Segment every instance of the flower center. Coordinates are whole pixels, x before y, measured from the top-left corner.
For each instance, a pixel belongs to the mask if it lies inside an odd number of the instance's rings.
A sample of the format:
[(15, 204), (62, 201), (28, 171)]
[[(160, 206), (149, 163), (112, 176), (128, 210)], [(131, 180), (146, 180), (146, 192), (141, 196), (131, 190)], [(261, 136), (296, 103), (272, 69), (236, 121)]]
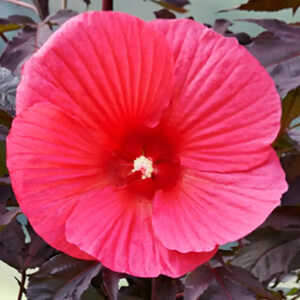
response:
[(141, 156), (135, 159), (133, 163), (133, 168), (131, 172), (133, 173), (139, 171), (143, 174), (142, 175), (141, 178), (144, 179), (151, 178), (154, 170), (153, 167), (153, 161), (150, 159), (142, 155)]

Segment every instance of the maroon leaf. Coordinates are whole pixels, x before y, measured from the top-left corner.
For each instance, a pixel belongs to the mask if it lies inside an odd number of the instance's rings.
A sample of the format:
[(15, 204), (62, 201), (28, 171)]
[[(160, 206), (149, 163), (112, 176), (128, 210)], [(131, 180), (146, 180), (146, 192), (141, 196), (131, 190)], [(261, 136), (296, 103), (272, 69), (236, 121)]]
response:
[(84, 1), (86, 5), (89, 6), (91, 4), (91, 0), (83, 0), (83, 3)]
[(20, 73), (20, 69), (22, 65), (33, 53), (39, 49), (52, 34), (54, 31), (54, 29), (60, 26), (66, 21), (77, 14), (77, 13), (70, 10), (62, 10), (48, 17), (41, 23), (37, 25), (33, 26), (27, 26), (23, 28), (23, 30), (18, 33), (18, 35), (11, 40), (6, 47), (0, 58), (0, 65), (10, 70), (15, 73)]
[(38, 26), (37, 31), (36, 42), (38, 47), (41, 47), (48, 39), (53, 33), (55, 29), (59, 27), (68, 20), (73, 17), (77, 15), (77, 13), (71, 10), (70, 10), (64, 9), (66, 10), (61, 10), (57, 11), (54, 15), (49, 16)]
[(230, 21), (226, 19), (216, 19), (213, 26), (212, 27), (215, 31), (223, 35), (224, 35), (228, 32), (228, 28), (234, 24)]
[(298, 87), (298, 88), (289, 92), (282, 102), (282, 107), (281, 128), (281, 133), (283, 132), (287, 132), (287, 131), (291, 126), (291, 122), (300, 116), (300, 87)]
[[(264, 227), (270, 226), (271, 227), (278, 230), (287, 229), (300, 229), (300, 206), (280, 206), (282, 207), (277, 207), (267, 219), (261, 226)], [(300, 236), (300, 231), (299, 234)]]
[(191, 2), (187, 1), (189, 0), (150, 0), (153, 2), (169, 10), (175, 11), (181, 13), (185, 13), (188, 11), (183, 7)]
[[(273, 300), (278, 300), (281, 298), (275, 295), (274, 295), (265, 289), (263, 285), (249, 272), (241, 268), (230, 266), (220, 267), (213, 269), (215, 280), (202, 295), (198, 300), (241, 300), (239, 299), (248, 300), (264, 299)], [(192, 298), (195, 300), (198, 298)]]
[(10, 70), (15, 73), (20, 73), (20, 69), (23, 63), (37, 50), (36, 41), (36, 28), (31, 27), (27, 26), (18, 33), (18, 35), (11, 40), (6, 47), (0, 58), (0, 65)]
[(65, 299), (79, 300), (82, 294), (89, 286), (92, 279), (98, 274), (101, 269), (101, 264), (94, 261), (85, 261), (73, 258), (63, 254), (59, 254), (47, 261), (40, 267), (39, 271), (30, 276), (27, 294), (28, 300), (67, 300)]
[(35, 24), (35, 23), (30, 17), (21, 15), (12, 15), (5, 18), (0, 18), (0, 33), (2, 33), (15, 30), (22, 28), (22, 26)]
[[(299, 205), (300, 203), (300, 177), (296, 177), (298, 178), (292, 180), (292, 182), (290, 182), (288, 191), (283, 195), (282, 200), (282, 205), (288, 206), (292, 206)], [(294, 167), (296, 169), (295, 172), (297, 171), (299, 176), (300, 171), (299, 167), (300, 163), (300, 156), (298, 157), (297, 155), (297, 161), (293, 160), (292, 162), (296, 163), (297, 164), (291, 167)]]
[(198, 297), (204, 293), (204, 292), (214, 280), (214, 276), (212, 270), (206, 265), (202, 265), (192, 272), (187, 276), (185, 284), (184, 297), (185, 300), (194, 300), (198, 299)]
[(284, 9), (291, 8), (294, 14), (300, 5), (300, 0), (288, 0), (282, 1), (276, 0), (278, 1), (270, 0), (248, 0), (248, 2), (237, 7), (231, 8), (233, 9), (223, 10), (219, 12), (224, 12), (232, 10), (237, 10), (258, 11), (276, 11)]
[(11, 266), (21, 271), (25, 270), (28, 268), (33, 268), (38, 267), (54, 253), (54, 250), (49, 246), (35, 233), (31, 227), (28, 227), (28, 232), (31, 239), (30, 243), (25, 243), (25, 235), (20, 223), (18, 221), (14, 220), (5, 227), (0, 233), (0, 259), (2, 260)]
[(291, 90), (296, 88), (299, 84), (300, 80), (300, 27), (298, 26), (286, 24), (285, 22), (274, 19), (244, 19), (239, 21), (254, 23), (265, 28), (268, 31), (262, 33), (253, 39), (251, 44), (246, 46), (247, 48), (266, 68), (276, 83), (279, 93), (283, 97)]
[(49, 15), (49, 0), (32, 0), (38, 11), (41, 19), (43, 20), (44, 19)]
[(250, 243), (244, 246), (240, 251), (236, 258), (233, 259), (232, 264), (244, 268), (249, 271), (261, 281), (266, 283), (278, 274), (284, 274), (288, 273), (288, 268), (289, 264), (293, 258), (300, 250), (300, 231), (279, 231), (269, 228), (261, 228), (246, 238), (250, 240)]
[[(300, 155), (298, 152), (294, 153), (288, 152), (288, 153), (281, 157), (281, 163), (286, 174), (287, 181), (291, 184), (292, 183), (300, 176)], [(288, 189), (288, 191), (287, 194), (289, 191)]]
[(10, 128), (13, 118), (12, 116), (15, 114), (15, 101), (16, 89), (19, 82), (19, 79), (11, 73), (11, 71), (5, 68), (1, 67), (0, 68), (0, 125), (2, 125), (6, 127), (6, 128)]
[(6, 210), (0, 211), (0, 231), (3, 230), (4, 226), (10, 223), (17, 214), (21, 212), (19, 207), (15, 207), (8, 210)]
[(163, 19), (175, 19), (176, 17), (177, 16), (168, 10), (166, 9), (160, 9), (162, 10), (154, 11), (154, 15), (155, 13), (156, 18)]
[(116, 300), (118, 299), (118, 295), (119, 281), (121, 277), (121, 275), (108, 269), (104, 269), (102, 272), (103, 282), (104, 286), (109, 298), (109, 300)]
[(152, 280), (152, 296), (151, 294), (152, 299), (161, 300), (172, 300), (176, 299), (176, 279), (173, 279), (162, 275)]

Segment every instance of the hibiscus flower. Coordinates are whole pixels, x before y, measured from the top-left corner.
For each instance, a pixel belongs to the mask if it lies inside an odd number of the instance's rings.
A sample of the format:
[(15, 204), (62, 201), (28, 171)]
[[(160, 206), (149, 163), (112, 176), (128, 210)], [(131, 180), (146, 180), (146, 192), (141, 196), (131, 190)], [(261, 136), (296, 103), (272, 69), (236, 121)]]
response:
[(82, 14), (65, 23), (25, 64), (17, 94), (17, 113), (8, 140), (8, 166), (17, 200), (36, 232), (52, 246), (74, 257), (98, 260), (110, 269), (138, 276), (153, 277), (161, 274), (176, 277), (188, 272), (211, 258), (219, 245), (241, 238), (260, 225), (279, 203), (281, 195), (286, 189), (284, 175), (277, 157), (270, 145), (277, 135), (280, 125), (280, 100), (272, 80), (260, 64), (233, 38), (227, 39), (193, 20), (162, 20), (147, 22), (126, 14), (113, 12), (92, 12)]

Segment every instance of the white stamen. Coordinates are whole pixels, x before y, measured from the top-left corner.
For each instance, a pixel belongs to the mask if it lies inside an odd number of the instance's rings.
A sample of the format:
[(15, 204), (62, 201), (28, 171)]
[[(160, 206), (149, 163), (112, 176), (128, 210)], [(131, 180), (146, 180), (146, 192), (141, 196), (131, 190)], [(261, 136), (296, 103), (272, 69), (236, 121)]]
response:
[(153, 164), (152, 160), (142, 155), (134, 160), (133, 164), (134, 166), (133, 170), (131, 172), (133, 173), (139, 171), (142, 173), (142, 179), (151, 178), (153, 170)]

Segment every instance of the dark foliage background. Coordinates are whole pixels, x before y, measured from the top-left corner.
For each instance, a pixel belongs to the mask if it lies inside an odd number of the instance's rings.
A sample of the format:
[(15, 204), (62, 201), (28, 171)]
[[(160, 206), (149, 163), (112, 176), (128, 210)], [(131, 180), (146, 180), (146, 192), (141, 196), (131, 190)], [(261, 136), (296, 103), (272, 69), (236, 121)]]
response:
[[(18, 300), (26, 294), (29, 300), (92, 300), (96, 299), (125, 300), (172, 300), (176, 299), (197, 300), (243, 300), (266, 299), (270, 300), (291, 299), (300, 299), (300, 290), (296, 288), (284, 292), (275, 288), (288, 274), (296, 274), (300, 267), (300, 130), (300, 27), (300, 23), (289, 24), (275, 19), (245, 19), (235, 21), (255, 23), (264, 29), (263, 33), (253, 37), (244, 32), (234, 32), (230, 30), (231, 22), (224, 19), (217, 19), (214, 24), (206, 24), (226, 37), (234, 37), (257, 58), (273, 78), (282, 99), (283, 112), (280, 132), (273, 146), (281, 160), (290, 188), (283, 197), (281, 206), (274, 210), (265, 223), (243, 239), (220, 248), (215, 257), (208, 263), (181, 278), (173, 279), (163, 276), (152, 279), (136, 278), (131, 276), (110, 271), (97, 262), (83, 261), (72, 258), (50, 247), (36, 234), (20, 210), (13, 194), (6, 165), (5, 140), (15, 113), (15, 93), (19, 80), (21, 64), (27, 59), (45, 42), (54, 31), (77, 12), (67, 9), (67, 1), (63, 1), (64, 9), (49, 16), (49, 0), (33, 0), (30, 8), (39, 16), (39, 23), (24, 15), (14, 15), (0, 19), (0, 37), (6, 42), (6, 47), (0, 54), (0, 259), (20, 272)], [(294, 14), (300, 5), (300, 0), (250, 0), (233, 10), (276, 11), (290, 7)], [(147, 0), (157, 3), (157, 9), (154, 13), (155, 18), (176, 18), (174, 12), (182, 13), (187, 11), (188, 0)], [(103, 0), (103, 9), (113, 9), (112, 1)], [(16, 31), (16, 36), (10, 39), (5, 35), (10, 31)], [(28, 269), (37, 267), (37, 271), (28, 276)], [(90, 0), (83, 0), (88, 7)], [(25, 289), (25, 283), (28, 279), (28, 285)]]

